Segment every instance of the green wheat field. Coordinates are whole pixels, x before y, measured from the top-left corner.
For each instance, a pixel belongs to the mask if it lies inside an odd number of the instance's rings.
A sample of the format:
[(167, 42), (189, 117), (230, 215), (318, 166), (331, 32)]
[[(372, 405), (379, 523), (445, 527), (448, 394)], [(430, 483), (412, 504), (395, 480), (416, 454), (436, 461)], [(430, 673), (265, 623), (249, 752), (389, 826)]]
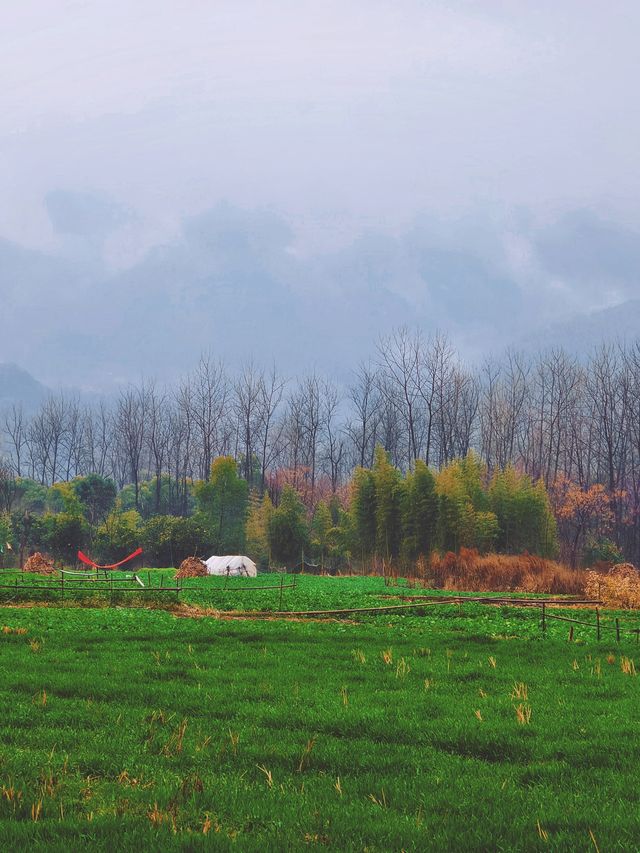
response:
[[(327, 847), (344, 850), (631, 850), (640, 844), (640, 792), (636, 776), (640, 758), (639, 653), (635, 639), (626, 635), (619, 645), (609, 630), (597, 644), (593, 630), (578, 628), (569, 643), (566, 623), (552, 622), (543, 640), (538, 613), (529, 608), (444, 605), (417, 613), (364, 615), (331, 621), (186, 617), (188, 609), (80, 606), (66, 600), (64, 606), (5, 606), (0, 609), (0, 836), (3, 850), (292, 850)], [(295, 590), (285, 590), (286, 608), (373, 606), (391, 596), (419, 593), (369, 578), (299, 578)], [(275, 609), (279, 595), (270, 590), (241, 595), (206, 581), (196, 581), (184, 598), (221, 611), (238, 608)]]

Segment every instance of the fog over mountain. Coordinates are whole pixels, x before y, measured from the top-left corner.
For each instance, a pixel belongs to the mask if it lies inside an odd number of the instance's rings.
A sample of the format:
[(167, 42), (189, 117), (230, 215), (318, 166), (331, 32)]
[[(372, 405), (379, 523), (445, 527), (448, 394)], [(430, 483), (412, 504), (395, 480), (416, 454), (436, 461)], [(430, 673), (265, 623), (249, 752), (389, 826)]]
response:
[(559, 345), (584, 351), (603, 338), (636, 334), (640, 295), (639, 120), (633, 108), (639, 60), (633, 35), (640, 7), (624, 0), (614, 11), (596, 2), (423, 4), (416, 0), (340, 3), (178, 3), (174, 0), (80, 4), (58, 0), (45, 7), (29, 0), (2, 13), (0, 69), (7, 83), (0, 94), (0, 182), (0, 361), (18, 364), (48, 385), (107, 392), (144, 374), (171, 381), (192, 367), (202, 349), (218, 353), (233, 366), (252, 356), (291, 375), (315, 368), (342, 378), (373, 351), (378, 337), (400, 324), (447, 331), (466, 358), (477, 359), (508, 346)]

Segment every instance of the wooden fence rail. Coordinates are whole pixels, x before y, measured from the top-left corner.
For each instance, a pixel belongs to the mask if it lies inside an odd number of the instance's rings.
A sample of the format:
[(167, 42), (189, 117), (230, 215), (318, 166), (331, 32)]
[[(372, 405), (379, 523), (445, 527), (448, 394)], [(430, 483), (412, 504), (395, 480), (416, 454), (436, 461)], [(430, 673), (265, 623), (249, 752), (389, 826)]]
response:
[[(546, 636), (549, 619), (571, 624), (569, 639), (573, 639), (573, 626), (577, 625), (594, 630), (597, 642), (601, 640), (602, 631), (615, 632), (618, 644), (623, 635), (635, 636), (636, 642), (640, 644), (640, 627), (621, 626), (620, 618), (616, 616), (613, 624), (603, 624), (600, 609), (603, 601), (583, 598), (528, 598), (491, 595), (412, 595), (410, 600), (395, 604), (383, 604), (365, 607), (301, 610), (282, 610), (284, 591), (297, 587), (295, 574), (292, 583), (284, 583), (285, 575), (281, 574), (278, 584), (247, 586), (228, 586), (228, 578), (223, 586), (213, 588), (224, 593), (238, 593), (271, 590), (278, 595), (278, 609), (263, 611), (229, 611), (226, 615), (231, 618), (303, 618), (328, 619), (346, 617), (350, 615), (419, 611), (443, 605), (457, 604), (460, 608), (466, 603), (519, 608), (539, 608), (542, 636)], [(119, 593), (156, 594), (174, 594), (177, 602), (184, 591), (195, 591), (203, 588), (177, 580), (166, 586), (161, 576), (157, 585), (153, 585), (151, 572), (147, 572), (147, 585), (143, 582), (138, 573), (120, 578), (89, 576), (64, 570), (59, 578), (47, 577), (40, 581), (24, 575), (17, 576), (13, 583), (0, 583), (0, 590), (15, 593), (10, 602), (21, 595), (58, 592), (62, 600), (66, 595), (87, 594), (93, 591), (108, 594), (112, 604)], [(595, 622), (548, 611), (559, 607), (566, 608), (575, 607), (595, 609)], [(138, 585), (125, 585), (134, 582)]]

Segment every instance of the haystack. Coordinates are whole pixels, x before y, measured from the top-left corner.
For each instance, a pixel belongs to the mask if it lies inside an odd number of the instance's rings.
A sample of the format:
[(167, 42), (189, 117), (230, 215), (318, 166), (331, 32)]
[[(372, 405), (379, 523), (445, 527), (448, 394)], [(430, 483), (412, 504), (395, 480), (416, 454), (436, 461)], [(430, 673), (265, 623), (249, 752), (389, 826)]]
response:
[(606, 606), (636, 609), (640, 608), (640, 573), (634, 565), (629, 563), (615, 564), (605, 575), (595, 571), (586, 571), (586, 579), (585, 592), (590, 598), (601, 599)]
[(207, 574), (207, 567), (201, 560), (196, 557), (189, 557), (182, 561), (178, 570), (175, 575), (176, 580), (177, 579), (206, 576)]
[(55, 573), (55, 569), (53, 565), (53, 560), (39, 552), (36, 552), (28, 558), (23, 567), (23, 571), (33, 573), (44, 575), (51, 575)]

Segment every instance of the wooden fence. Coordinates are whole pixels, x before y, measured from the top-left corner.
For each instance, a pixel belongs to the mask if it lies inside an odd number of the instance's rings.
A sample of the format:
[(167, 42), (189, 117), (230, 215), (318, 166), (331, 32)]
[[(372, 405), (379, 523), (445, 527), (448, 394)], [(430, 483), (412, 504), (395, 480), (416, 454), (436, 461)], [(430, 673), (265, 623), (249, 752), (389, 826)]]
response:
[[(596, 641), (601, 641), (604, 632), (613, 632), (618, 643), (625, 634), (633, 637), (640, 644), (640, 627), (632, 627), (622, 624), (619, 616), (615, 616), (612, 625), (603, 619), (601, 612), (602, 601), (569, 597), (543, 598), (488, 595), (469, 595), (429, 594), (410, 596), (402, 603), (363, 607), (305, 610), (282, 610), (284, 591), (296, 588), (297, 578), (280, 572), (278, 583), (236, 586), (230, 585), (228, 576), (223, 585), (211, 588), (221, 592), (241, 595), (247, 593), (272, 590), (278, 597), (278, 609), (257, 611), (228, 611), (229, 618), (297, 618), (331, 619), (368, 614), (401, 613), (411, 611), (422, 611), (443, 605), (457, 604), (460, 610), (467, 604), (537, 609), (542, 636), (546, 638), (549, 619), (569, 623), (569, 640), (573, 639), (575, 625), (593, 630)], [(0, 598), (4, 598), (6, 603), (43, 593), (47, 599), (64, 600), (66, 596), (100, 594), (107, 594), (111, 605), (117, 600), (120, 594), (134, 593), (140, 596), (174, 596), (177, 602), (183, 592), (207, 588), (193, 586), (178, 579), (166, 585), (162, 575), (156, 576), (148, 570), (121, 574), (120, 578), (111, 572), (75, 571), (63, 570), (56, 576), (16, 575), (12, 582), (0, 583)], [(568, 609), (578, 607), (585, 613), (593, 614), (596, 619), (577, 618), (556, 612), (556, 608)]]
[[(174, 579), (173, 584), (165, 584), (163, 576), (159, 575), (155, 584), (152, 572), (141, 572), (123, 573), (119, 576), (110, 571), (81, 571), (61, 570), (58, 576), (40, 576), (28, 573), (15, 574), (13, 582), (0, 583), (0, 597), (4, 594), (10, 601), (27, 598), (31, 595), (45, 593), (45, 598), (63, 600), (65, 596), (76, 595), (108, 594), (110, 604), (114, 603), (120, 593), (135, 593), (141, 595), (163, 596), (174, 595), (177, 602), (184, 591), (193, 590), (198, 588), (183, 583), (183, 579)], [(284, 590), (296, 588), (296, 578), (291, 582), (285, 583), (286, 574), (280, 574), (278, 583), (250, 586), (228, 586), (228, 575), (223, 586), (215, 588), (227, 593), (248, 593), (258, 590), (273, 590), (278, 596), (278, 611), (282, 610)]]

